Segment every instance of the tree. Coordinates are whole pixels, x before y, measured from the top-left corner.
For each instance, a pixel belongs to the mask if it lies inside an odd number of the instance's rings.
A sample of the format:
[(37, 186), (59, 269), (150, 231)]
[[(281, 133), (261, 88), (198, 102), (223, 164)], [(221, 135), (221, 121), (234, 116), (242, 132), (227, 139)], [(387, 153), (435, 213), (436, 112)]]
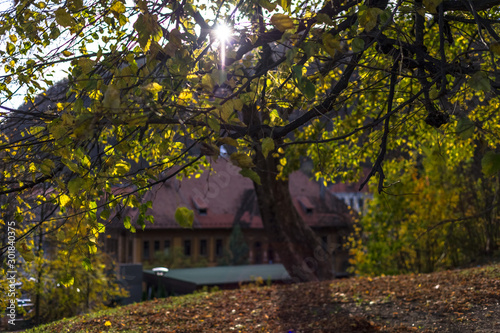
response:
[(249, 258), (249, 249), (248, 245), (245, 240), (241, 227), (239, 223), (235, 223), (232, 230), (231, 234), (229, 238), (229, 248), (224, 251), (224, 256), (219, 262), (219, 264), (224, 265), (243, 265), (248, 264)]
[[(402, 161), (395, 161), (386, 164), (393, 173), (403, 169), (408, 171), (403, 175), (398, 175), (402, 181), (392, 187), (390, 193), (375, 194), (374, 200), (370, 202), (367, 214), (360, 218), (357, 238), (351, 238), (352, 263), (358, 273), (378, 275), (417, 272), (427, 273), (437, 270), (484, 262), (500, 253), (500, 225), (496, 199), (499, 193), (498, 176), (492, 183), (482, 171), (479, 151), (472, 149), (472, 136), (466, 137), (462, 134), (458, 142), (452, 135), (438, 142), (436, 137), (428, 137), (422, 144), (420, 153), (415, 151), (412, 158)], [(458, 165), (453, 161), (454, 156), (467, 155)]]
[[(326, 279), (333, 277), (331, 256), (293, 207), (288, 187), (287, 175), (298, 167), (301, 156), (311, 156), (317, 179), (356, 178), (361, 163), (372, 167), (366, 182), (376, 175), (378, 192), (384, 192), (395, 179), (387, 179), (386, 159), (407, 159), (423, 135), (445, 136), (454, 131), (472, 131), (476, 143), (481, 141), (483, 168), (490, 177), (497, 177), (500, 166), (498, 150), (498, 58), (500, 51), (498, 0), (481, 0), (470, 2), (418, 0), (394, 3), (385, 0), (349, 1), (228, 1), (211, 3), (138, 1), (131, 5), (118, 0), (87, 2), (73, 0), (64, 5), (57, 1), (37, 2), (26, 0), (2, 13), (4, 74), (0, 88), (4, 99), (11, 99), (21, 87), (26, 90), (26, 105), (19, 110), (6, 109), (2, 134), (3, 174), (0, 195), (16, 193), (22, 202), (24, 193), (43, 184), (51, 184), (51, 196), (38, 198), (39, 204), (48, 201), (59, 204), (61, 209), (84, 218), (91, 232), (98, 234), (96, 220), (104, 222), (118, 203), (142, 209), (137, 222), (143, 227), (148, 218), (139, 197), (148, 188), (171, 177), (193, 173), (199, 165), (210, 163), (206, 156), (218, 157), (221, 143), (235, 148), (229, 159), (254, 181), (260, 211), (268, 237), (294, 281)], [(66, 70), (69, 85), (55, 100), (37, 94), (53, 84), (49, 74), (56, 65)], [(234, 30), (227, 40), (215, 32), (223, 22)], [(189, 224), (191, 214), (182, 208), (177, 214), (179, 222)], [(135, 191), (117, 195), (114, 186), (134, 185)]]

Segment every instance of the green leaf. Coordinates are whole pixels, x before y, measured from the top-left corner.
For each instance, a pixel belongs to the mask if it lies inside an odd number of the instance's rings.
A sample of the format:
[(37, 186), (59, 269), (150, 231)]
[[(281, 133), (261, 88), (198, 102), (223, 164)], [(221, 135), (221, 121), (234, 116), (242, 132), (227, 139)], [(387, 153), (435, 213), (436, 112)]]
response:
[(82, 261), (82, 265), (85, 269), (87, 271), (92, 271), (93, 269), (92, 264), (89, 258), (84, 258)]
[(291, 5), (291, 0), (280, 0), (280, 4), (283, 9), (283, 10), (288, 11), (290, 9)]
[(74, 277), (68, 274), (60, 280), (60, 283), (65, 287), (69, 287), (73, 285), (74, 283)]
[(140, 226), (142, 230), (145, 230), (146, 224), (145, 226), (144, 217), (145, 217), (144, 214), (139, 214), (137, 221), (136, 221), (139, 226)]
[(468, 139), (472, 137), (474, 133), (475, 125), (472, 121), (465, 117), (458, 120), (456, 128), (456, 132), (463, 140)]
[(299, 85), (302, 79), (302, 70), (303, 66), (299, 66), (297, 65), (292, 67), (292, 76)]
[(175, 219), (178, 224), (182, 227), (187, 228), (192, 228), (192, 227), (194, 220), (194, 212), (191, 210), (185, 207), (178, 207), (176, 210), (175, 215)]
[(9, 42), (7, 42), (7, 44), (6, 49), (8, 54), (11, 55), (15, 52), (15, 45)]
[(271, 12), (272, 11), (276, 8), (277, 4), (276, 3), (272, 3), (267, 0), (259, 0), (259, 4), (264, 8)]
[(63, 7), (60, 7), (54, 12), (56, 21), (60, 26), (67, 27), (71, 27), (75, 25), (76, 23), (74, 19), (71, 15), (71, 14), (66, 11)]
[(320, 13), (316, 15), (316, 19), (317, 23), (321, 23), (329, 25), (333, 25), (333, 21), (332, 20), (327, 14), (323, 13)]
[(231, 162), (235, 165), (241, 168), (247, 168), (254, 167), (253, 161), (251, 157), (244, 153), (236, 152), (232, 154), (231, 153), (230, 158)]
[(437, 14), (437, 12), (436, 10), (438, 5), (443, 1), (441, 0), (423, 0), (423, 4), (424, 8), (428, 10), (429, 12), (433, 14)]
[(361, 38), (354, 38), (352, 41), (352, 51), (356, 53), (363, 51), (365, 47), (365, 43), (363, 39)]
[(473, 89), (477, 91), (483, 91), (488, 92), (491, 88), (490, 81), (487, 74), (485, 72), (479, 71), (474, 74), (471, 77), (468, 81), (469, 86)]
[(490, 44), (490, 50), (494, 55), (499, 56), (500, 56), (500, 43), (498, 42), (494, 42)]
[(45, 159), (40, 166), (40, 169), (44, 175), (51, 175), (53, 171), (55, 166), (54, 161), (49, 159)]
[(487, 177), (492, 176), (498, 174), (499, 171), (500, 173), (500, 153), (496, 153), (491, 151), (488, 151), (483, 157), (481, 161), (482, 171)]
[(35, 256), (31, 248), (29, 247), (25, 238), (22, 239), (16, 242), (16, 248), (26, 262), (30, 262), (34, 260)]
[(274, 140), (272, 138), (268, 137), (267, 137), (263, 139), (262, 144), (262, 153), (264, 156), (264, 158), (267, 158), (268, 154), (274, 150), (275, 148)]
[(210, 128), (215, 132), (218, 134), (219, 134), (220, 130), (220, 125), (218, 121), (212, 117), (210, 117), (207, 119), (207, 123)]
[(366, 31), (370, 31), (374, 29), (376, 27), (378, 19), (378, 15), (384, 12), (381, 8), (373, 7), (360, 11), (359, 16), (359, 22), (360, 26), (364, 28)]
[(300, 89), (306, 98), (310, 100), (313, 99), (314, 99), (315, 95), (316, 89), (315, 85), (308, 79), (304, 77), (303, 77), (301, 81)]
[(130, 169), (130, 165), (129, 163), (124, 161), (120, 161), (115, 165), (114, 174), (119, 175), (117, 176), (122, 176), (126, 175), (129, 171)]
[(248, 168), (243, 168), (239, 173), (243, 176), (249, 178), (253, 181), (259, 185), (261, 185), (261, 181), (259, 175), (254, 171)]
[(102, 101), (104, 107), (110, 109), (118, 109), (120, 106), (120, 91), (113, 85), (109, 85), (106, 90), (104, 97), (103, 102)]
[(111, 212), (109, 209), (104, 209), (100, 214), (100, 218), (104, 220), (108, 220), (110, 216)]
[(222, 144), (225, 144), (230, 145), (234, 147), (238, 147), (239, 146), (238, 141), (230, 137), (221, 137), (216, 140)]
[(130, 216), (126, 216), (124, 219), (124, 227), (127, 229), (131, 229), (132, 225), (131, 224), (131, 220)]
[(78, 193), (82, 187), (83, 183), (84, 185), (84, 180), (81, 178), (75, 178), (71, 180), (68, 183), (67, 187), (70, 195), (74, 195)]
[(327, 32), (322, 35), (322, 44), (324, 49), (333, 57), (335, 56), (336, 52), (340, 50), (341, 49), (340, 45), (340, 41), (338, 37), (335, 37), (331, 34)]

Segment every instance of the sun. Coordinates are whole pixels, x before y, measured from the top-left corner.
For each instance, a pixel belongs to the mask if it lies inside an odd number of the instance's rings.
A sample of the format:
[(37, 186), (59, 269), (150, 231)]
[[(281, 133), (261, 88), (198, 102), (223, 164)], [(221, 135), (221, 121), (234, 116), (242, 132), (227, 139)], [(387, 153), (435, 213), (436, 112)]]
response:
[(224, 23), (220, 23), (216, 26), (215, 31), (215, 35), (218, 40), (225, 42), (229, 40), (232, 34), (232, 30), (229, 26)]

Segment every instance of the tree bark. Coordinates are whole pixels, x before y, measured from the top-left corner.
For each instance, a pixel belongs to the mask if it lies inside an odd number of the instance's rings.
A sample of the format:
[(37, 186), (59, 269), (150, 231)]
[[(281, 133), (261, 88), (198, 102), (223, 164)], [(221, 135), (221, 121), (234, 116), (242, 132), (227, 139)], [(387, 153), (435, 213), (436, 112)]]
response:
[(294, 206), (290, 192), (288, 180), (276, 180), (278, 160), (270, 155), (266, 159), (258, 150), (255, 159), (256, 171), (260, 177), (261, 185), (254, 183), (261, 217), (271, 246), (279, 254), (281, 261), (294, 282), (327, 280), (335, 277), (333, 269), (333, 256), (324, 249), (319, 238), (315, 234), (313, 230), (304, 222)]

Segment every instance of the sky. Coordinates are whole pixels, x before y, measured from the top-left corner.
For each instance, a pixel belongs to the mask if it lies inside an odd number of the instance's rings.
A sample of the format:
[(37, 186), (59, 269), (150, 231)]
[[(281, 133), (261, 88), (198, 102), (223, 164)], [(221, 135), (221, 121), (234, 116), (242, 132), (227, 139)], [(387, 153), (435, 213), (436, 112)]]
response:
[[(16, 93), (14, 95), (11, 99), (0, 98), (0, 106), (12, 109), (16, 109), (24, 103), (24, 98), (26, 95), (27, 89), (23, 87), (15, 87), (16, 83), (13, 81), (9, 86), (10, 90)], [(53, 76), (46, 77), (54, 82), (58, 82), (68, 76), (63, 70), (68, 67), (68, 63), (62, 63), (57, 65), (44, 71), (48, 74), (49, 73)], [(0, 0), (0, 4), (1, 8), (8, 8), (14, 3), (10, 0)], [(215, 18), (208, 10), (201, 14), (207, 19), (213, 20)], [(221, 34), (231, 33), (231, 30), (223, 27), (217, 30)], [(129, 7), (134, 6), (133, 0), (126, 0), (126, 6)], [(86, 47), (90, 50), (94, 48), (97, 50), (97, 44), (90, 44)], [(4, 40), (0, 40), (0, 48), (5, 49), (6, 42)], [(136, 18), (134, 17), (129, 17), (130, 26), (135, 22)], [(207, 6), (210, 2), (203, 0), (196, 2), (199, 4), (207, 3)], [(57, 46), (53, 44), (47, 49), (47, 52)], [(59, 43), (63, 43), (67, 41), (63, 37)], [(6, 39), (8, 37), (3, 35), (2, 39)], [(0, 110), (1, 112), (6, 110)]]

